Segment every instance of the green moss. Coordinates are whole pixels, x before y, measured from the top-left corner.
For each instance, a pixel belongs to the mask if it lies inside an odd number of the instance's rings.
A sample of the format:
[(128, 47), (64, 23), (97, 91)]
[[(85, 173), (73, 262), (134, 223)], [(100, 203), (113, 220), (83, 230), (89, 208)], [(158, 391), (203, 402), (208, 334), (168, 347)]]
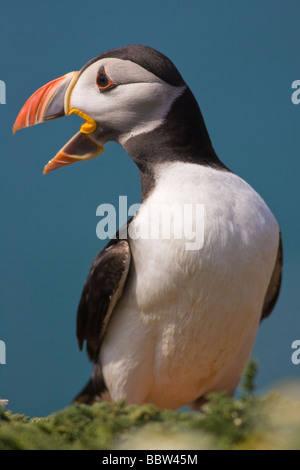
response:
[(243, 379), (241, 385), (242, 396), (245, 397), (253, 395), (254, 392), (256, 387), (255, 382), (256, 377), (258, 373), (258, 361), (255, 359), (251, 359), (248, 364), (244, 373)]
[(32, 419), (19, 415), (14, 415), (9, 412), (2, 413), (0, 423), (0, 450), (16, 449), (20, 450), (59, 449), (83, 450), (88, 449), (194, 449), (213, 448), (218, 449), (261, 448), (264, 442), (265, 448), (300, 448), (300, 424), (294, 420), (295, 416), (299, 417), (300, 403), (289, 401), (279, 395), (273, 394), (258, 398), (253, 397), (235, 401), (223, 394), (211, 394), (204, 408), (205, 413), (160, 411), (152, 405), (136, 406), (127, 406), (123, 403), (102, 403), (89, 407), (82, 405), (73, 405), (46, 418)]
[(175, 411), (159, 411), (154, 405), (126, 406), (125, 402), (96, 404), (91, 407), (83, 405), (73, 405), (44, 418), (33, 418), (0, 410), (0, 450), (64, 450), (69, 450), (159, 449), (300, 449), (300, 401), (288, 399), (277, 393), (273, 393), (260, 397), (253, 396), (254, 379), (257, 368), (252, 364), (246, 373), (246, 386), (240, 399), (234, 400), (222, 393), (209, 394), (202, 413)]

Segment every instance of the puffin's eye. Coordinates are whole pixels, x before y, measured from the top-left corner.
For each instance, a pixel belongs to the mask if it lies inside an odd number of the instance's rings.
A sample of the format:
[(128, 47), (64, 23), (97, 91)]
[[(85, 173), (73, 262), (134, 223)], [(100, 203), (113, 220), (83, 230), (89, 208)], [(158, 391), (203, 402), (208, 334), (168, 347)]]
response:
[(106, 74), (104, 69), (103, 71), (98, 73), (97, 78), (97, 85), (100, 91), (104, 91), (111, 88), (116, 86), (116, 85)]

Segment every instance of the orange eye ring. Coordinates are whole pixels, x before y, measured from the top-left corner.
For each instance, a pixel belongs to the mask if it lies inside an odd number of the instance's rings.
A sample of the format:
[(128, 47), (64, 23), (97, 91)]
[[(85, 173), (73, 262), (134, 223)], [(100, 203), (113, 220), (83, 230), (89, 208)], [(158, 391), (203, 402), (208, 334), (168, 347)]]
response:
[(105, 71), (106, 70), (102, 70), (104, 71), (98, 72), (96, 81), (97, 83), (97, 85), (100, 91), (105, 91), (112, 88), (116, 86), (116, 85), (108, 76)]

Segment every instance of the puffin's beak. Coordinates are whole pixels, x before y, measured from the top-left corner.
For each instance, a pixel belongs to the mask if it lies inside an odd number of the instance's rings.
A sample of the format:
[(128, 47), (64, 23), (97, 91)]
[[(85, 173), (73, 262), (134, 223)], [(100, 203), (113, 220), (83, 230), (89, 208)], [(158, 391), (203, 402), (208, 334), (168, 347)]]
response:
[(85, 120), (80, 130), (58, 153), (44, 168), (43, 175), (56, 169), (74, 162), (94, 158), (102, 153), (105, 149), (93, 139), (91, 134), (95, 131), (97, 124), (94, 120), (84, 113), (79, 110), (74, 108), (70, 108), (70, 96), (79, 76), (79, 72), (71, 72), (45, 85), (35, 92), (26, 102), (20, 112), (13, 127), (13, 133), (23, 128), (29, 127), (39, 123), (54, 119), (71, 114), (77, 114)]

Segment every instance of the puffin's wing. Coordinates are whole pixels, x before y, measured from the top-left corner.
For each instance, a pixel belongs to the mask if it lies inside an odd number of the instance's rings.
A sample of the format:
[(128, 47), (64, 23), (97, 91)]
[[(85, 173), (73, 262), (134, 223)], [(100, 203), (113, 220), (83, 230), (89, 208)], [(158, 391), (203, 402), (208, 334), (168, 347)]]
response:
[(82, 349), (85, 340), (87, 344), (87, 352), (90, 360), (95, 360), (105, 333), (110, 317), (117, 302), (122, 295), (130, 264), (131, 257), (129, 243), (125, 240), (112, 240), (97, 256), (93, 262), (80, 299), (77, 314), (77, 336), (80, 349)]
[(276, 262), (274, 268), (265, 298), (261, 317), (261, 321), (266, 318), (270, 315), (275, 305), (278, 298), (281, 286), (282, 276), (283, 257), (282, 238), (280, 233), (279, 243)]

